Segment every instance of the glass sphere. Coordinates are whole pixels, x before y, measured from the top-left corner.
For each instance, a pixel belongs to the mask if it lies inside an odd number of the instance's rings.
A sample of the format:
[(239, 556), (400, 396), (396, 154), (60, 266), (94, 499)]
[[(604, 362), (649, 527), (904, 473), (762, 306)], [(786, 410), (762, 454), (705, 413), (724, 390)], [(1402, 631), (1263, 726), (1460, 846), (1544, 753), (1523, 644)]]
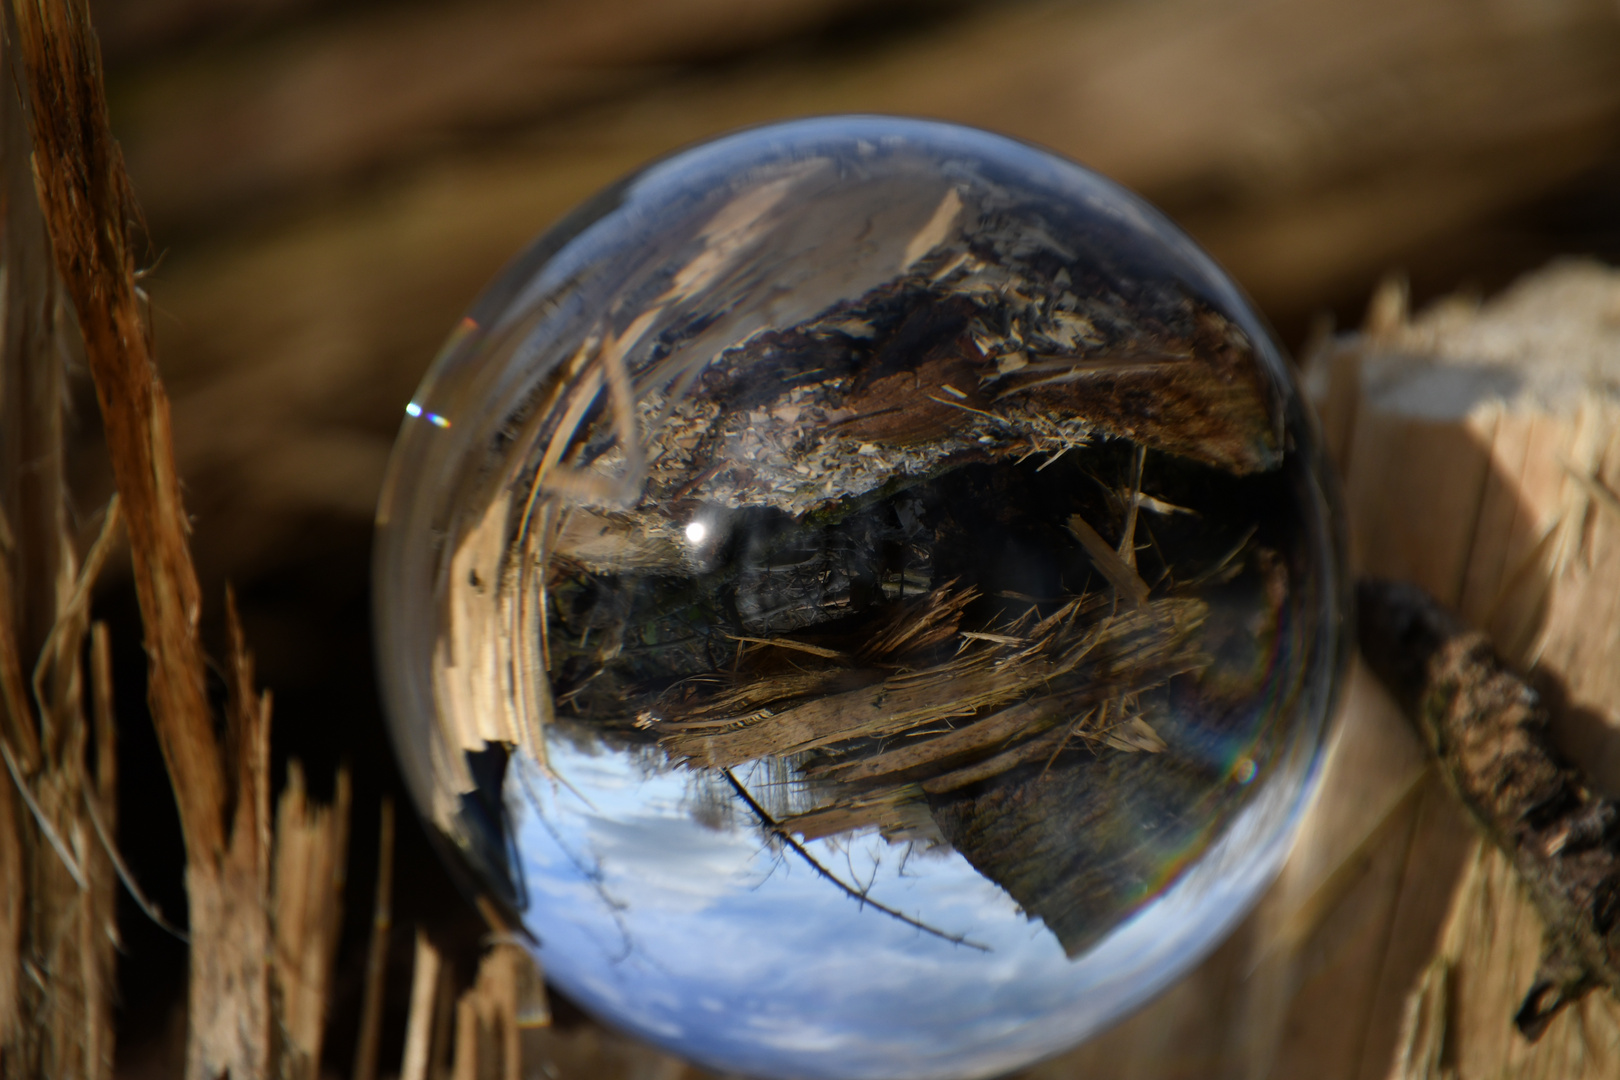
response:
[(1345, 651), (1345, 577), (1328, 476), (1290, 368), (1241, 293), (1188, 238), (1135, 196), (1069, 162), (1011, 139), (935, 122), (844, 116), (761, 127), (673, 154), (609, 188), (542, 236), (476, 301), (409, 404), (380, 507), (375, 572), (380, 669), (398, 752), (421, 813), (501, 915), (528, 935), (550, 981), (600, 1019), (712, 1068), (764, 1077), (983, 1077), (1062, 1051), (1144, 1001), (1213, 948), (1276, 874), (1313, 773)]

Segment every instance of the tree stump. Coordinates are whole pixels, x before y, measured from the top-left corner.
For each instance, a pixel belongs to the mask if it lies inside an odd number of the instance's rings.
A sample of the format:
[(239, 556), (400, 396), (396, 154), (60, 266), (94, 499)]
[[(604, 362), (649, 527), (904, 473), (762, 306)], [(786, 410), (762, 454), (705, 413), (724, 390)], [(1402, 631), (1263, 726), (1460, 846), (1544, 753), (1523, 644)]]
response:
[[(1610, 796), (1620, 792), (1620, 440), (1620, 271), (1571, 260), (1531, 275), (1487, 305), (1457, 297), (1409, 320), (1399, 286), (1387, 286), (1375, 299), (1363, 334), (1327, 344), (1314, 363), (1328, 443), (1344, 474), (1354, 562), (1365, 572), (1417, 582), (1490, 635), (1499, 653), (1535, 686), (1551, 709), (1554, 739), (1567, 759)], [(1381, 978), (1386, 1009), (1403, 992), (1392, 1078), (1487, 1075), (1581, 1077), (1613, 1076), (1620, 1068), (1620, 1002), (1600, 989), (1557, 1018), (1540, 1041), (1531, 1045), (1508, 1022), (1532, 980), (1541, 952), (1541, 921), (1503, 855), (1460, 825), (1440, 844), (1468, 854), (1434, 951), (1415, 984), (1402, 986), (1424, 940), (1434, 940), (1429, 908), (1404, 914), (1397, 903)], [(1435, 890), (1437, 865), (1414, 862), (1397, 898)]]

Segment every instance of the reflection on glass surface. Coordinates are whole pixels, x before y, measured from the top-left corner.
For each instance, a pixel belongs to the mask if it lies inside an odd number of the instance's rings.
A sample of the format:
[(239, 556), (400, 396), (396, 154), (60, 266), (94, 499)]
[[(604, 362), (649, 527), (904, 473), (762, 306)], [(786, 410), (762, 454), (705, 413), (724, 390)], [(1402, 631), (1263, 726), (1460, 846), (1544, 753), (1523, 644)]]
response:
[(1188, 240), (1140, 201), (1072, 164), (1006, 139), (942, 124), (836, 117), (747, 131), (656, 162), (579, 210), (518, 259), (463, 320), (408, 409), (379, 516), (377, 584), (381, 666), (400, 755), (422, 811), (507, 916), (529, 932), (550, 978), (600, 1017), (713, 1067), (766, 1076), (991, 1076), (1064, 1049), (1141, 1002), (1212, 947), (1275, 873), (1313, 767), (1341, 661), (1343, 575), (1318, 453), (1285, 363), (1240, 294)]

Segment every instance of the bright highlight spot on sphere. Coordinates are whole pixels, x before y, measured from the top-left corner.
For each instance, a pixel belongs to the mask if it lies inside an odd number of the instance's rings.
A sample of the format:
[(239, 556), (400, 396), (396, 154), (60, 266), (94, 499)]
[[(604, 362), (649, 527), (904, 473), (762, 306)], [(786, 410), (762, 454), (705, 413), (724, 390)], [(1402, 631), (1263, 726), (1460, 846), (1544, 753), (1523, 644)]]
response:
[(706, 526), (702, 522), (694, 521), (685, 526), (685, 536), (687, 541), (693, 545), (701, 544), (706, 538), (708, 531)]

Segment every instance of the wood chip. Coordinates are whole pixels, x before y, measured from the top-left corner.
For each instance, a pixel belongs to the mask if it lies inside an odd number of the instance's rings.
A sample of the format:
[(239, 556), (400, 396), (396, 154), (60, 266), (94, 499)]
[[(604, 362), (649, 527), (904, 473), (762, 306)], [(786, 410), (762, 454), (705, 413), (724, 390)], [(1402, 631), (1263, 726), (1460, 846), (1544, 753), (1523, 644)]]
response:
[(1096, 567), (1116, 590), (1120, 597), (1139, 609), (1146, 601), (1150, 590), (1146, 583), (1086, 521), (1081, 515), (1070, 515), (1067, 523), (1070, 530), (1079, 540)]

